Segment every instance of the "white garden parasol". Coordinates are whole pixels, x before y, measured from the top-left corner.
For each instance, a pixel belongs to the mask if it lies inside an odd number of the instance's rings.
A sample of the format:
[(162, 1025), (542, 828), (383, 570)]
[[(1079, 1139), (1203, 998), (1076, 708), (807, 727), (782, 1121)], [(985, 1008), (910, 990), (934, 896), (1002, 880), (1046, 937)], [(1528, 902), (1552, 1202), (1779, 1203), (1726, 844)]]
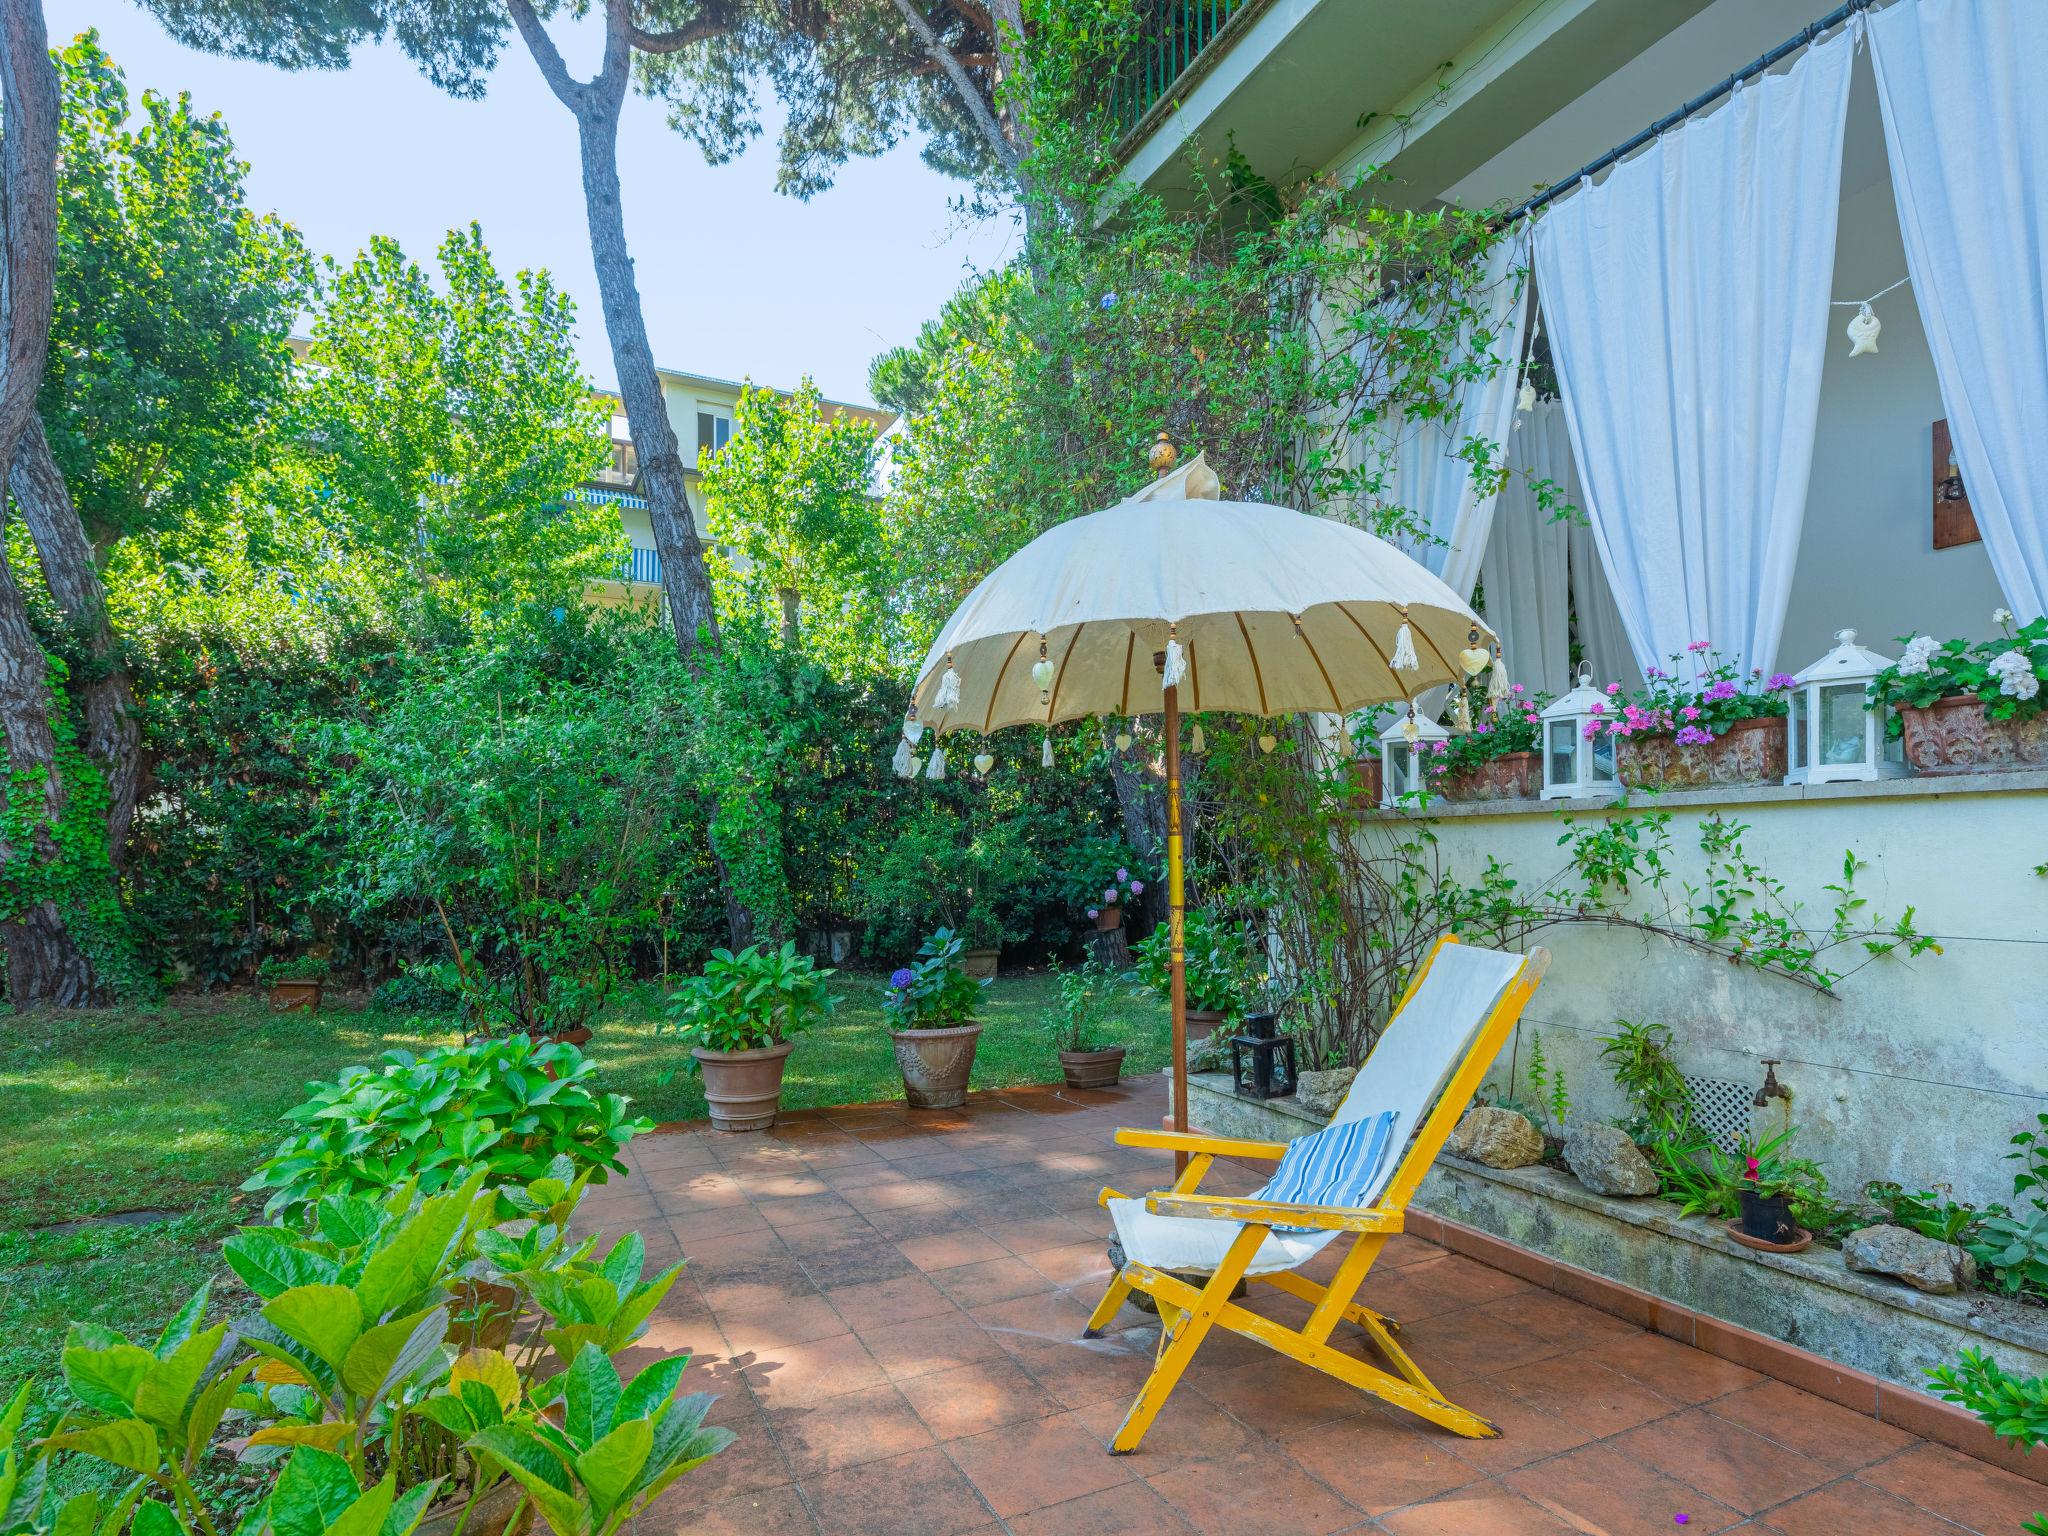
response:
[(1065, 721), (1092, 715), (1163, 713), (1168, 800), (1168, 876), (1176, 1129), (1187, 1129), (1179, 718), (1183, 707), (1267, 716), (1307, 711), (1345, 713), (1476, 675), (1497, 655), (1493, 635), (1444, 582), (1387, 542), (1346, 524), (1272, 505), (1221, 500), (1218, 479), (1199, 455), (1177, 472), (1163, 435), (1152, 456), (1160, 477), (1130, 499), (1046, 531), (984, 578), (948, 620), (920, 669), (897, 758), (901, 772), (926, 727), (940, 734)]

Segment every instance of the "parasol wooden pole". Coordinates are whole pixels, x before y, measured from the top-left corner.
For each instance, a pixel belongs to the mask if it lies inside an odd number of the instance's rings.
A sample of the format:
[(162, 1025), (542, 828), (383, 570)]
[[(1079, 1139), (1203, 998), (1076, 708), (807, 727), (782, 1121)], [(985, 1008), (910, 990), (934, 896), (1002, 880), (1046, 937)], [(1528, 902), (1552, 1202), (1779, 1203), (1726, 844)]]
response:
[[(1167, 784), (1167, 851), (1173, 1087), (1173, 1129), (1183, 1133), (1189, 1129), (1185, 964), (1183, 841), (1180, 763), (1180, 715), (1176, 685), (1164, 688), (1165, 763)], [(1185, 1170), (1186, 1154), (1176, 1154), (1177, 1169)]]

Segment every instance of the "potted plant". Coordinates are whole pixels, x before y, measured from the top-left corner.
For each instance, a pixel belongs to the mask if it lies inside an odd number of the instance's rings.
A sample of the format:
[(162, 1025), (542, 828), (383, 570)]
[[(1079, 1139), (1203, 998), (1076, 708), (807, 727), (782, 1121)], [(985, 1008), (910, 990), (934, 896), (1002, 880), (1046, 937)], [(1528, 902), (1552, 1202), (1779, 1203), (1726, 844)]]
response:
[(1744, 674), (1705, 641), (1694, 641), (1683, 654), (1673, 656), (1674, 672), (1647, 667), (1645, 689), (1624, 699), (1619, 684), (1609, 684), (1612, 712), (1596, 707), (1585, 729), (1589, 736), (1605, 730), (1614, 744), (1617, 777), (1629, 788), (1676, 789), (1783, 781), (1788, 764), (1784, 723), (1795, 680), (1780, 672), (1765, 679), (1759, 668)]
[(256, 972), (258, 983), (267, 987), (271, 1006), (278, 1011), (317, 1011), (322, 998), (324, 982), (331, 971), (331, 962), (324, 957), (301, 953), (295, 956), (271, 956), (261, 962)]
[(1738, 1195), (1740, 1213), (1739, 1222), (1742, 1234), (1757, 1241), (1781, 1247), (1797, 1243), (1805, 1235), (1794, 1219), (1791, 1207), (1797, 1191), (1795, 1182), (1779, 1166), (1775, 1158), (1766, 1160), (1753, 1153), (1746, 1157)]
[(1993, 616), (2001, 636), (1975, 645), (1954, 639), (1939, 643), (1926, 635), (1907, 639), (1900, 659), (1871, 681), (1872, 703), (1890, 707), (1887, 732), (1904, 738), (1905, 755), (1915, 770), (1925, 774), (2012, 771), (2048, 766), (2048, 715), (2043, 712), (2042, 685), (2048, 678), (2048, 616), (2015, 628), (2010, 612), (2000, 608)]
[(1118, 1082), (1126, 1047), (1102, 1045), (1102, 1030), (1114, 1006), (1114, 973), (1092, 960), (1077, 971), (1063, 971), (1056, 964), (1051, 972), (1057, 989), (1055, 1000), (1042, 1015), (1044, 1025), (1053, 1038), (1067, 1087), (1076, 1089), (1111, 1087)]
[(998, 974), (1003, 926), (993, 910), (984, 902), (977, 900), (969, 908), (959, 928), (963, 945), (962, 967), (969, 976), (979, 981), (990, 981)]
[(1538, 749), (1541, 726), (1540, 710), (1550, 701), (1548, 694), (1530, 694), (1520, 685), (1512, 685), (1505, 700), (1479, 700), (1470, 730), (1455, 731), (1448, 741), (1433, 743), (1427, 763), (1431, 791), (1458, 802), (1540, 798), (1542, 788), (1542, 760)]
[(1144, 880), (1133, 875), (1133, 867), (1140, 862), (1131, 847), (1119, 839), (1091, 837), (1078, 844), (1068, 878), (1068, 897), (1077, 908), (1081, 909), (1099, 932), (1110, 933), (1124, 926), (1127, 904), (1133, 904), (1146, 888)]
[(909, 1104), (916, 1108), (950, 1108), (964, 1104), (981, 1026), (972, 1017), (986, 983), (968, 976), (962, 964), (964, 942), (950, 930), (942, 927), (924, 940), (912, 962), (892, 974), (882, 1002)]
[[(1184, 914), (1184, 978), (1187, 1029), (1190, 1042), (1206, 1038), (1223, 1025), (1243, 1018), (1248, 999), (1263, 986), (1265, 975), (1261, 957), (1246, 927), (1211, 911), (1195, 907)], [(1171, 1001), (1171, 940), (1168, 924), (1159, 924), (1133, 951), (1137, 979), (1161, 1000)]]
[(811, 956), (799, 954), (793, 941), (778, 948), (754, 944), (738, 952), (716, 948), (700, 975), (686, 979), (667, 1001), (667, 1022), (691, 1048), (690, 1070), (701, 1073), (713, 1128), (731, 1133), (771, 1129), (778, 1113), (785, 1067), (795, 1035), (823, 1018), (834, 1004), (826, 983), (835, 972), (818, 968)]

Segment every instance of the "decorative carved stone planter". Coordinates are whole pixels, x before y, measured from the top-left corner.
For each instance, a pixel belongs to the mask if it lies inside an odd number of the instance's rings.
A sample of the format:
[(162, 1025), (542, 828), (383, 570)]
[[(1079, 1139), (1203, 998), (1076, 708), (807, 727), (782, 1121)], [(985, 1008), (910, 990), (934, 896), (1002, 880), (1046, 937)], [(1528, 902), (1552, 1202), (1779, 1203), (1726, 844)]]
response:
[(1452, 802), (1471, 802), (1539, 798), (1542, 790), (1542, 760), (1540, 754), (1530, 751), (1503, 754), (1462, 773), (1446, 775), (1435, 783), (1433, 790)]
[(1787, 729), (1781, 717), (1764, 717), (1739, 722), (1707, 745), (1682, 745), (1670, 734), (1638, 734), (1615, 739), (1617, 777), (1630, 788), (1689, 789), (1731, 785), (1782, 782), (1787, 770)]
[(2048, 767), (2048, 713), (2023, 722), (1987, 720), (1980, 699), (1972, 695), (1941, 699), (1928, 708), (1900, 707), (1906, 758), (1917, 772), (1928, 775), (2018, 771)]
[(964, 1104), (981, 1026), (972, 1024), (955, 1028), (891, 1031), (896, 1057), (904, 1082), (906, 1099), (912, 1108), (951, 1108)]
[(778, 1110), (786, 1061), (794, 1047), (791, 1041), (770, 1046), (736, 1051), (721, 1051), (698, 1047), (691, 1051), (702, 1075), (710, 1118), (715, 1129), (730, 1132), (765, 1131), (773, 1127)]
[(977, 980), (993, 979), (998, 973), (1000, 949), (992, 947), (966, 950), (961, 955), (961, 968), (968, 976)]
[(323, 995), (324, 982), (317, 980), (288, 980), (271, 984), (268, 995), (271, 1008), (279, 1012), (296, 1011), (317, 1012)]

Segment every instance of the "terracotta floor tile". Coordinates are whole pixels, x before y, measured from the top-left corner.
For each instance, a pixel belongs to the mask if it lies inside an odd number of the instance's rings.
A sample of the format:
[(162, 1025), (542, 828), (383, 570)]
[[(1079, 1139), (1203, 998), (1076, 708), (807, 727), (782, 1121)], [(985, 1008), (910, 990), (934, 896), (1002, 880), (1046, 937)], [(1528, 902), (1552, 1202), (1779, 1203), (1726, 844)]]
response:
[(1285, 1437), (1282, 1443), (1293, 1460), (1352, 1504), (1373, 1516), (1420, 1502), (1480, 1480), (1484, 1474), (1428, 1438), (1382, 1415), (1368, 1413)]
[(1054, 1343), (1014, 1334), (985, 1336), (995, 1340), (1039, 1385), (1067, 1409), (1079, 1409), (1107, 1400), (1131, 1401), (1150, 1373), (1153, 1357), (1150, 1346), (1130, 1343), (1120, 1334), (1097, 1339)]
[(886, 1379), (883, 1371), (857, 1336), (848, 1334), (812, 1342), (767, 1348), (753, 1352), (743, 1371), (750, 1391), (765, 1408), (813, 1405), (844, 1394), (879, 1385)]
[(687, 1274), (701, 1289), (708, 1277), (743, 1273), (764, 1266), (785, 1265), (791, 1262), (791, 1255), (778, 1236), (764, 1224), (762, 1228), (739, 1233), (699, 1239), (690, 1244)]
[[(1152, 1488), (1196, 1530), (1207, 1536), (1322, 1536), (1362, 1524), (1362, 1514), (1286, 1460), (1260, 1451), (1241, 1456), (1203, 1463), (1147, 1478)], [(1130, 1461), (1142, 1461), (1142, 1448)]]
[(1757, 1385), (1710, 1402), (1708, 1411), (1800, 1452), (1838, 1472), (1850, 1472), (1894, 1454), (1915, 1443), (1915, 1438), (1902, 1430), (1778, 1381), (1766, 1379)]
[(797, 1198), (758, 1201), (757, 1207), (771, 1227), (779, 1231), (856, 1214), (856, 1208), (838, 1194), (825, 1193)]
[[(1148, 1430), (1135, 1460), (1144, 1476), (1154, 1476), (1184, 1466), (1243, 1454), (1267, 1444), (1266, 1438), (1196, 1391), (1175, 1391)], [(1128, 1412), (1131, 1404), (1121, 1397), (1105, 1400), (1075, 1411), (1072, 1417), (1107, 1448)]]
[[(931, 1448), (802, 1481), (801, 1486), (825, 1536), (959, 1536), (992, 1525), (991, 1513), (972, 1486), (939, 1448)], [(771, 1536), (773, 1526), (760, 1527), (755, 1536)]]
[(1483, 1471), (1497, 1475), (1590, 1442), (1592, 1434), (1538, 1408), (1489, 1381), (1466, 1382), (1448, 1394), (1453, 1402), (1500, 1428), (1502, 1434), (1498, 1438), (1468, 1439), (1429, 1423), (1388, 1404), (1376, 1404), (1377, 1410), (1397, 1423), (1414, 1429), (1432, 1444)]
[(733, 1273), (699, 1272), (694, 1276), (696, 1292), (714, 1312), (760, 1316), (778, 1302), (819, 1295), (817, 1289), (793, 1258), (776, 1261), (765, 1260), (753, 1267)]
[(1191, 1530), (1175, 1511), (1146, 1484), (1135, 1481), (1016, 1517), (1007, 1523), (1014, 1536), (1178, 1536)]
[(852, 1152), (843, 1157), (835, 1153), (829, 1162), (812, 1161), (810, 1165), (828, 1188), (837, 1192), (909, 1183), (908, 1177), (898, 1169), (856, 1145)]
[(1759, 1373), (1731, 1361), (1723, 1360), (1654, 1333), (1632, 1330), (1626, 1336), (1608, 1342), (1586, 1341), (1585, 1353), (1592, 1359), (1651, 1388), (1660, 1395), (1684, 1403), (1702, 1403), (1757, 1384), (1764, 1379)]
[(1000, 1517), (1008, 1518), (1132, 1481), (1131, 1459), (1112, 1456), (1094, 1436), (1064, 1416), (1021, 1422), (980, 1435), (948, 1441), (946, 1451)]
[(1005, 1251), (984, 1233), (971, 1227), (930, 1236), (912, 1237), (900, 1240), (897, 1245), (906, 1258), (919, 1270), (929, 1273), (1005, 1257)]
[(1479, 1482), (1415, 1506), (1382, 1516), (1378, 1527), (1394, 1536), (1557, 1536), (1578, 1531), (1583, 1536), (1585, 1527), (1570, 1525), (1499, 1482)]
[(1584, 1358), (1563, 1357), (1508, 1371), (1490, 1379), (1511, 1393), (1600, 1439), (1678, 1411), (1678, 1404), (1633, 1380)]
[[(1404, 1318), (1398, 1310), (1391, 1314), (1404, 1325), (1396, 1340), (1428, 1376), (1446, 1390), (1480, 1377), (1492, 1377), (1571, 1353), (1571, 1345), (1546, 1338), (1491, 1314), (1486, 1308), (1466, 1308), (1416, 1318)], [(1377, 1300), (1367, 1295), (1365, 1304), (1380, 1310)]]
[(631, 1527), (638, 1536), (761, 1536), (772, 1531), (777, 1536), (809, 1536), (818, 1529), (796, 1487), (791, 1483), (707, 1501), (697, 1479), (702, 1467), (673, 1484)]
[(630, 1162), (640, 1171), (681, 1169), (707, 1166), (712, 1160), (712, 1150), (697, 1136), (657, 1133), (636, 1137), (631, 1146)]
[(899, 1383), (967, 1363), (1002, 1358), (1004, 1351), (998, 1342), (964, 1313), (958, 1311), (869, 1330), (859, 1335), (889, 1379)]
[(1109, 1283), (1111, 1275), (1104, 1239), (1090, 1237), (1077, 1242), (1053, 1248), (1037, 1250), (1023, 1256), (1026, 1263), (1064, 1289), (1085, 1288), (1098, 1295)]
[(873, 1183), (843, 1189), (842, 1197), (851, 1208), (864, 1212), (922, 1206), (935, 1203), (938, 1197), (930, 1185), (916, 1181)]
[(1309, 1429), (1368, 1411), (1369, 1396), (1323, 1373), (1269, 1352), (1269, 1356), (1192, 1383), (1194, 1389), (1264, 1436), (1284, 1441)]
[(1842, 1479), (1767, 1512), (1752, 1524), (1765, 1536), (1894, 1536), (1959, 1536), (1967, 1529), (1933, 1515), (1883, 1490), (1853, 1479)]
[[(1477, 1309), (1495, 1320), (1505, 1321), (1553, 1343), (1560, 1343), (1574, 1350), (1591, 1350), (1597, 1346), (1622, 1345), (1645, 1334), (1641, 1328), (1548, 1290), (1534, 1289), (1480, 1305)], [(1744, 1385), (1754, 1377), (1744, 1373)]]
[(1743, 1514), (1604, 1444), (1587, 1446), (1507, 1475), (1503, 1480), (1521, 1494), (1562, 1519), (1606, 1536), (1671, 1536), (1682, 1513), (1687, 1536), (1703, 1536), (1740, 1524)]
[(848, 1323), (823, 1295), (784, 1295), (745, 1304), (728, 1304), (713, 1309), (719, 1328), (732, 1352), (741, 1355), (773, 1350), (781, 1346), (807, 1343), (851, 1332)]
[[(714, 1504), (747, 1493), (789, 1484), (795, 1478), (781, 1447), (769, 1430), (768, 1420), (748, 1402), (740, 1414), (720, 1421), (737, 1436), (731, 1445), (685, 1476), (694, 1504)], [(668, 1501), (666, 1493), (656, 1507)]]
[(796, 1477), (805, 1478), (914, 1451), (934, 1444), (934, 1439), (920, 1417), (894, 1386), (884, 1384), (835, 1397), (815, 1404), (770, 1409), (765, 1419)]
[(825, 1182), (798, 1158), (792, 1157), (787, 1167), (773, 1167), (741, 1170), (728, 1168), (736, 1183), (752, 1199), (758, 1201), (781, 1200), (822, 1195), (831, 1192)]
[(1018, 1258), (1006, 1257), (935, 1271), (932, 1276), (935, 1284), (961, 1306), (967, 1308), (1029, 1295), (1046, 1293), (1056, 1289), (1052, 1282)]
[(877, 1232), (888, 1241), (897, 1242), (918, 1238), (974, 1230), (967, 1213), (942, 1203), (932, 1203), (865, 1212)]
[(834, 1288), (824, 1293), (827, 1299), (853, 1329), (875, 1328), (956, 1311), (956, 1306), (924, 1276), (914, 1272), (881, 1281)]
[(1747, 1514), (1754, 1514), (1833, 1480), (1838, 1475), (1832, 1468), (1697, 1407), (1626, 1433), (1611, 1441), (1614, 1448)]
[(644, 1176), (654, 1198), (664, 1212), (673, 1215), (689, 1210), (747, 1203), (749, 1197), (729, 1174), (708, 1168), (652, 1171)]
[(2038, 1511), (2048, 1510), (2048, 1487), (1983, 1463), (1943, 1446), (1924, 1443), (1858, 1473), (1861, 1480), (1892, 1493), (1929, 1512), (1987, 1533), (2012, 1531)]
[(903, 1380), (899, 1388), (933, 1435), (942, 1441), (980, 1434), (1005, 1426), (1061, 1413), (1061, 1405), (1042, 1390), (1013, 1361), (1001, 1356)]
[(1062, 1292), (1050, 1291), (971, 1308), (968, 1313), (983, 1328), (999, 1336), (1018, 1335), (1051, 1343), (1066, 1343), (1080, 1339), (1090, 1314), (1090, 1306), (1077, 1298)]
[(1066, 1246), (1089, 1240), (1095, 1235), (1090, 1230), (1062, 1216), (1049, 1216), (1038, 1219), (998, 1224), (981, 1223), (982, 1229), (1009, 1253), (1022, 1257), (1043, 1250)]
[[(811, 1280), (823, 1290), (831, 1291), (917, 1276), (915, 1268), (892, 1243), (863, 1223), (864, 1232), (798, 1255), (798, 1260)], [(789, 1235), (800, 1236), (802, 1228)]]
[(666, 1227), (681, 1245), (686, 1257), (692, 1257), (697, 1246), (705, 1240), (738, 1234), (769, 1231), (768, 1224), (751, 1203), (686, 1211), (665, 1218)]

